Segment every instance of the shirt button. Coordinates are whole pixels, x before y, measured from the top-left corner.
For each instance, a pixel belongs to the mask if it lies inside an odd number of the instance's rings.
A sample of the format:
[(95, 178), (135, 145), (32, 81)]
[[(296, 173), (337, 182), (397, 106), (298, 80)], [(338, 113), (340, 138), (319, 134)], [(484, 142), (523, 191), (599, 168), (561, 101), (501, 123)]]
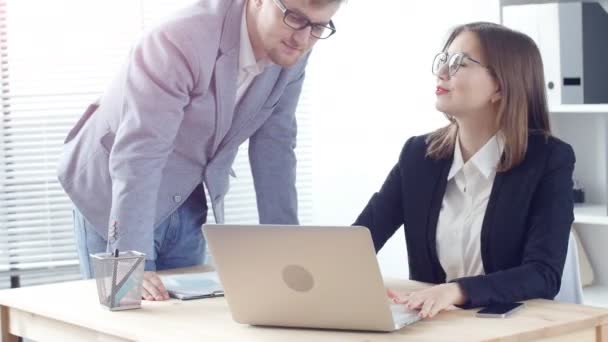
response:
[(175, 203), (180, 203), (182, 200), (182, 196), (180, 195), (177, 195), (173, 196), (173, 199)]

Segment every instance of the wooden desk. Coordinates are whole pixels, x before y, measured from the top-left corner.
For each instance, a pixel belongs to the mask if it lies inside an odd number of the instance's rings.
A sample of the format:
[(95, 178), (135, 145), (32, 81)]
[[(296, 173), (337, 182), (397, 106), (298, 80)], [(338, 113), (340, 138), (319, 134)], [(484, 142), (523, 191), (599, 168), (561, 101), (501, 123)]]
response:
[[(204, 341), (420, 341), (576, 341), (608, 342), (608, 310), (578, 305), (564, 304), (543, 300), (528, 301), (525, 309), (506, 319), (475, 318), (475, 310), (456, 310), (442, 313), (432, 319), (419, 322), (394, 333), (369, 333), (255, 327), (233, 323), (225, 298), (214, 298), (182, 302), (177, 300), (162, 302), (142, 302), (142, 309), (118, 312), (111, 312), (99, 306), (95, 281), (87, 280), (0, 291), (0, 335), (3, 341), (16, 341), (16, 335), (40, 341)], [(387, 286), (410, 291), (427, 285), (405, 280), (387, 280)]]

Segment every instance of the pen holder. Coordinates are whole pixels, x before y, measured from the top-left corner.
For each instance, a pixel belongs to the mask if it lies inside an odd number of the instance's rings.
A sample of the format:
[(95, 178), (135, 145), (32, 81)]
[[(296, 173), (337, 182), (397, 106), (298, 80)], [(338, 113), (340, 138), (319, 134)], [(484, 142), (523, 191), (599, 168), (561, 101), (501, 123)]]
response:
[(143, 283), (144, 267), (144, 260), (145, 254), (134, 251), (125, 251), (116, 256), (111, 253), (99, 253), (90, 255), (96, 280), (100, 304), (112, 311), (140, 308)]

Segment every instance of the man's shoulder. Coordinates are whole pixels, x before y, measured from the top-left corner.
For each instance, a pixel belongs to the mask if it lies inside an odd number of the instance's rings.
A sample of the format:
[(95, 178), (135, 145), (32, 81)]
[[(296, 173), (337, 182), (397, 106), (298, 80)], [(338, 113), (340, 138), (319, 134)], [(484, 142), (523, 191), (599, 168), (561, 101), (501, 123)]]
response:
[(201, 0), (179, 10), (170, 15), (161, 23), (151, 28), (147, 33), (151, 35), (161, 34), (180, 39), (187, 39), (191, 42), (199, 42), (203, 45), (210, 40), (219, 41), (223, 28), (226, 17), (238, 0)]

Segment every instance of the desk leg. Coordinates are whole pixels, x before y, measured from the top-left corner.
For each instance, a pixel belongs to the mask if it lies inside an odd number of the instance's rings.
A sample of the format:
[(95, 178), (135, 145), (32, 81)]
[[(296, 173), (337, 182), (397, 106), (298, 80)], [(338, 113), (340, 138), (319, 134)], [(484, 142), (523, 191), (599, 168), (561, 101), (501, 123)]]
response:
[(10, 329), (9, 322), (9, 308), (4, 306), (0, 306), (0, 342), (18, 342), (18, 337), (14, 336), (15, 335), (10, 334), (9, 329)]
[(596, 341), (599, 342), (608, 342), (608, 324), (604, 324), (596, 327)]

